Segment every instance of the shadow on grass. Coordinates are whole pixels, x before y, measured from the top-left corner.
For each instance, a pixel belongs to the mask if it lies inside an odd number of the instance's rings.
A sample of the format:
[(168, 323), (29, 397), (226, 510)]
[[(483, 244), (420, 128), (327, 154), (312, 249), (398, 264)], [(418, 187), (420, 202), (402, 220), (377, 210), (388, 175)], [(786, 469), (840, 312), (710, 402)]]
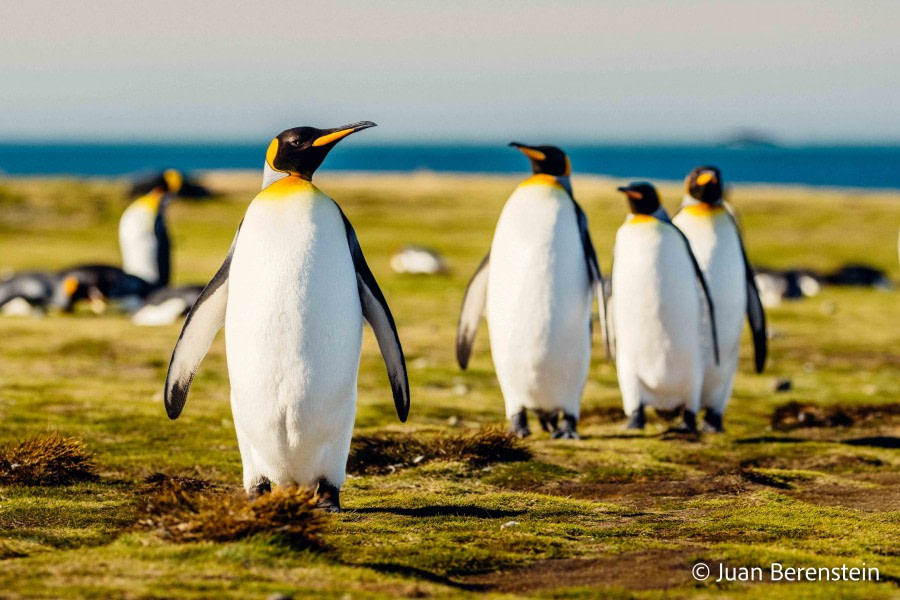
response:
[(460, 590), (476, 592), (483, 592), (488, 590), (489, 586), (483, 584), (459, 582), (444, 576), (439, 575), (426, 570), (414, 567), (392, 563), (343, 563), (349, 566), (356, 567), (367, 568), (383, 574), (390, 574), (413, 578), (447, 586)]
[(743, 445), (752, 444), (777, 443), (787, 444), (802, 443), (806, 443), (812, 441), (806, 439), (795, 437), (767, 436), (760, 436), (756, 437), (744, 438), (734, 440), (735, 444)]
[(435, 505), (417, 508), (395, 507), (367, 507), (352, 509), (352, 512), (368, 514), (388, 513), (400, 516), (419, 517), (433, 517), (437, 516), (454, 517), (471, 517), (487, 519), (516, 517), (523, 514), (527, 511), (521, 510), (487, 509), (475, 506), (443, 505)]
[(875, 436), (871, 437), (864, 437), (845, 440), (841, 443), (854, 446), (863, 446), (879, 448), (894, 449), (900, 448), (900, 438), (892, 436)]

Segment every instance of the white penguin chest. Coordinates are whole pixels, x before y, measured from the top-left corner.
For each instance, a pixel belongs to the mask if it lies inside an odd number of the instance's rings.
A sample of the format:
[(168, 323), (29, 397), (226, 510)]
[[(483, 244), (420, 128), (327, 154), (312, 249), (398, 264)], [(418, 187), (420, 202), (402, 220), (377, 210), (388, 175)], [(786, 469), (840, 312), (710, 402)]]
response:
[(675, 221), (689, 239), (695, 256), (706, 278), (715, 307), (719, 334), (729, 347), (739, 340), (747, 301), (744, 259), (738, 234), (733, 222), (723, 208), (710, 210), (703, 207), (687, 207), (676, 216)]
[(239, 234), (230, 269), (228, 302), (226, 312), (226, 345), (233, 392), (258, 394), (262, 389), (289, 403), (311, 392), (325, 397), (346, 395), (355, 385), (361, 343), (362, 317), (354, 269), (340, 211), (331, 199), (310, 185), (288, 193), (263, 192), (249, 207)]

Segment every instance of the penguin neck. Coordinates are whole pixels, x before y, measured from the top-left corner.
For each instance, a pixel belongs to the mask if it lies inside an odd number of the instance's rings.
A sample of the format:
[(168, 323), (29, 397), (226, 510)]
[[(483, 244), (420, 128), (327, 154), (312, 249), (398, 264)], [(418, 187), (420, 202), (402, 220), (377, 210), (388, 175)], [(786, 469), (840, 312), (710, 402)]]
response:
[(141, 206), (155, 214), (159, 213), (162, 209), (166, 193), (159, 189), (154, 189), (145, 195), (139, 198), (134, 203)]
[(724, 203), (723, 199), (719, 199), (716, 203), (711, 204), (698, 200), (687, 194), (685, 194), (682, 203), (682, 208), (690, 214), (697, 215), (708, 215), (715, 214), (724, 210)]
[(642, 213), (630, 213), (626, 218), (626, 224), (630, 223), (634, 224), (655, 222), (656, 221), (671, 222), (670, 217), (663, 207), (661, 206), (653, 212), (648, 214)]
[(571, 185), (568, 176), (555, 176), (543, 173), (536, 173), (522, 182), (521, 186), (530, 185), (544, 185), (561, 188), (565, 190), (571, 195)]
[(260, 196), (269, 199), (281, 199), (293, 194), (305, 192), (314, 192), (319, 190), (310, 180), (295, 174), (289, 174), (284, 177), (270, 184), (260, 192)]

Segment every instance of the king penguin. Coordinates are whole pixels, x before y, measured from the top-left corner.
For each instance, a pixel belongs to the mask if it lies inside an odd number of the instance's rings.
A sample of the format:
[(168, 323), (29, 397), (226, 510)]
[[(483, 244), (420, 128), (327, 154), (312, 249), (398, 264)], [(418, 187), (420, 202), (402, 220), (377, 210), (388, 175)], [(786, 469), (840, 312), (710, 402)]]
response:
[[(643, 181), (617, 188), (627, 196), (631, 211), (616, 235), (612, 276), (611, 318), (615, 339), (617, 373), (625, 412), (629, 418), (628, 429), (642, 429), (645, 425), (645, 407), (649, 406), (661, 412), (672, 412), (682, 409), (683, 422), (676, 430), (687, 432), (696, 432), (696, 417), (699, 412), (705, 362), (701, 326), (705, 301), (709, 314), (714, 315), (714, 308), (704, 276), (683, 233), (671, 222), (653, 186)], [(714, 361), (718, 363), (715, 321), (713, 317), (711, 342)]]
[(317, 487), (322, 509), (340, 510), (339, 492), (344, 480), (355, 416), (363, 318), (372, 326), (389, 374), (396, 409), (401, 422), (407, 419), (409, 408), (409, 388), (405, 360), (392, 314), (360, 248), (354, 229), (338, 205), (310, 181), (329, 152), (342, 138), (376, 124), (365, 121), (330, 129), (303, 127), (288, 129), (272, 140), (266, 154), (267, 171), (276, 174), (249, 206), (224, 263), (202, 293), (188, 315), (170, 363), (164, 395), (167, 414), (173, 420), (181, 413), (195, 372), (218, 330), (224, 324), (233, 416), (243, 467), (243, 485), (251, 497), (268, 491), (271, 484)]
[(529, 436), (527, 410), (536, 412), (543, 429), (556, 438), (576, 438), (581, 399), (589, 368), (591, 352), (591, 311), (594, 298), (599, 298), (601, 321), (605, 329), (605, 309), (602, 292), (602, 277), (588, 229), (587, 217), (574, 198), (570, 182), (571, 163), (563, 151), (553, 146), (531, 146), (513, 142), (512, 146), (530, 158), (533, 174), (516, 188), (501, 212), (490, 250), (477, 269), (465, 292), (457, 333), (457, 359), (462, 370), (467, 367), (480, 318), (486, 314), (493, 359), (512, 432), (521, 437)]
[(165, 209), (173, 194), (178, 193), (183, 181), (181, 174), (172, 168), (162, 174), (149, 192), (132, 202), (122, 215), (119, 226), (119, 239), (124, 271), (141, 278), (154, 286), (163, 287), (168, 286), (171, 268), (170, 245), (165, 218)]
[(764, 310), (756, 284), (753, 269), (749, 263), (738, 226), (729, 208), (723, 200), (721, 170), (712, 166), (700, 166), (690, 172), (685, 181), (685, 194), (681, 209), (672, 220), (686, 235), (710, 287), (710, 293), (716, 307), (716, 322), (721, 354), (718, 366), (709, 359), (705, 368), (701, 396), (701, 405), (705, 409), (703, 426), (706, 431), (723, 432), (723, 416), (731, 395), (738, 362), (743, 319), (746, 313), (753, 335), (756, 373), (763, 372), (767, 351), (766, 324)]

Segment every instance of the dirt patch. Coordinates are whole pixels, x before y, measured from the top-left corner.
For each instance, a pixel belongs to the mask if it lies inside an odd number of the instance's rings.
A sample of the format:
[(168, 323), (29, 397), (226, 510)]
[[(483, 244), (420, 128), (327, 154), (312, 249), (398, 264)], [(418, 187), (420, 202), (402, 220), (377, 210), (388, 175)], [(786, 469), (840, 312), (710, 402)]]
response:
[(890, 403), (874, 405), (840, 406), (842, 405), (822, 406), (809, 403), (791, 402), (775, 409), (771, 418), (771, 424), (774, 429), (783, 431), (804, 428), (820, 428), (845, 427), (864, 424), (876, 421), (883, 423), (887, 421), (892, 422), (900, 420), (900, 403)]
[(624, 588), (631, 590), (663, 590), (695, 583), (690, 570), (704, 549), (674, 549), (637, 552), (589, 559), (555, 559), (539, 561), (525, 568), (499, 571), (463, 578), (465, 583), (483, 586), (483, 589), (496, 592), (529, 594), (563, 587)]
[(865, 511), (893, 511), (900, 507), (900, 473), (871, 473), (862, 475), (850, 476), (849, 480), (863, 484), (875, 484), (873, 485), (859, 485), (845, 484), (838, 481), (824, 481), (805, 486), (800, 490), (786, 492), (808, 503), (826, 506), (837, 506)]
[(11, 444), (0, 448), (0, 485), (67, 485), (81, 481), (89, 481), (97, 479), (96, 468), (93, 458), (80, 440), (55, 433), (37, 435), (17, 444)]
[(401, 468), (433, 461), (459, 461), (478, 467), (493, 463), (525, 461), (532, 457), (532, 452), (524, 441), (500, 427), (487, 427), (475, 431), (455, 434), (438, 434), (428, 437), (404, 434), (377, 434), (356, 436), (353, 440), (348, 463), (348, 472), (356, 474), (385, 474)]
[(227, 542), (260, 535), (273, 537), (296, 549), (323, 547), (323, 535), (328, 521), (324, 512), (317, 509), (318, 497), (309, 489), (293, 487), (279, 487), (250, 501), (244, 494), (213, 493), (187, 489), (168, 477), (158, 489), (144, 497), (143, 516), (138, 522), (138, 527), (151, 530), (164, 539), (176, 542), (191, 542), (202, 541)]
[(626, 416), (621, 406), (596, 406), (583, 409), (580, 416), (579, 423), (583, 425), (596, 424), (607, 424), (620, 422), (625, 420)]
[(648, 481), (588, 483), (573, 481), (562, 482), (537, 488), (530, 491), (587, 500), (610, 502), (638, 508), (652, 506), (660, 502), (675, 499), (680, 500), (701, 497), (711, 497), (734, 496), (748, 491), (752, 484), (736, 472), (693, 477), (676, 480), (652, 480)]
[(211, 490), (217, 487), (214, 483), (203, 479), (181, 476), (174, 476), (159, 472), (151, 474), (144, 478), (145, 487), (138, 491), (143, 494), (150, 494), (164, 492), (168, 490), (182, 490), (186, 492), (197, 492)]

